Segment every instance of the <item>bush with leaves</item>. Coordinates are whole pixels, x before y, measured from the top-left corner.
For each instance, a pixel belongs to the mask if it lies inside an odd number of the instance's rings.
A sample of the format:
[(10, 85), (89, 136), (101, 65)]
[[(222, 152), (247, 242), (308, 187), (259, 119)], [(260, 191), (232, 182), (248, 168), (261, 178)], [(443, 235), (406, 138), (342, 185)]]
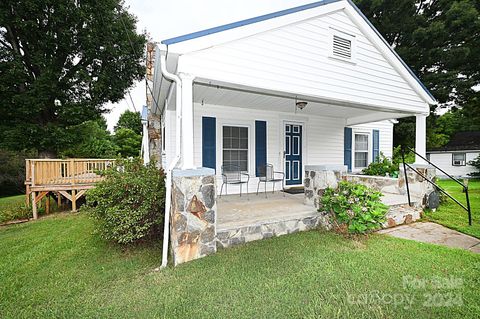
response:
[(387, 174), (391, 177), (398, 177), (399, 170), (399, 166), (394, 164), (386, 157), (382, 154), (377, 158), (377, 161), (370, 163), (368, 167), (362, 170), (363, 173), (367, 175), (378, 176), (387, 176)]
[(468, 165), (475, 167), (476, 171), (474, 172), (469, 173), (468, 175), (476, 177), (480, 177), (480, 156), (479, 156), (475, 158), (475, 159), (468, 162)]
[(165, 189), (163, 172), (155, 167), (155, 163), (151, 163), (145, 166), (139, 158), (125, 160), (118, 160), (115, 165), (102, 173), (106, 178), (97, 184), (95, 188), (87, 192), (87, 205), (91, 210), (91, 215), (98, 223), (98, 229), (103, 238), (122, 244), (126, 244), (139, 241), (158, 238), (161, 234), (164, 212)]
[[(402, 158), (402, 147), (400, 144), (399, 146), (393, 148), (392, 163), (397, 166), (403, 163)], [(405, 162), (411, 164), (415, 162), (415, 154), (409, 150), (405, 152)]]
[(322, 207), (318, 210), (330, 212), (334, 217), (339, 226), (345, 225), (349, 233), (360, 234), (368, 233), (381, 227), (381, 224), (386, 220), (385, 216), (389, 207), (381, 202), (381, 193), (374, 190), (363, 185), (349, 182), (341, 181), (336, 189), (330, 188), (326, 189), (321, 199)]

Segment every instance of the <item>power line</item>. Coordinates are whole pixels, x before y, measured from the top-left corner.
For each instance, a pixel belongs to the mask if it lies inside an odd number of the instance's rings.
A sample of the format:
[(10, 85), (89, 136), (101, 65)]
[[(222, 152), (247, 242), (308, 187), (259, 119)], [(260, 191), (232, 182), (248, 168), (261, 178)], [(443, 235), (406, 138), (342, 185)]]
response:
[[(131, 47), (133, 52), (136, 57), (137, 55), (137, 54), (129, 33), (120, 10), (117, 8), (120, 18), (122, 24), (126, 34)], [(147, 80), (146, 82), (146, 86), (148, 90), (149, 90), (152, 97), (153, 101), (155, 104), (157, 109), (159, 109), (159, 107), (154, 94)], [(130, 96), (130, 91), (129, 94)]]

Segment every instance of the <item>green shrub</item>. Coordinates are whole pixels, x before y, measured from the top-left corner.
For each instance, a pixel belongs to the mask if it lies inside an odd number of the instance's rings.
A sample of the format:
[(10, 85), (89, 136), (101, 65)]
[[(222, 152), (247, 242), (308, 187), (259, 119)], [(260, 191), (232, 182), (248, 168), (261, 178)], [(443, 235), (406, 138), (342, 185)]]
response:
[(139, 158), (128, 160), (118, 160), (115, 166), (102, 173), (106, 179), (97, 184), (95, 188), (88, 191), (86, 196), (87, 206), (91, 208), (91, 215), (98, 223), (98, 230), (103, 238), (122, 244), (132, 243), (140, 240), (153, 239), (161, 235), (161, 227), (163, 222), (165, 191), (163, 171), (156, 168), (154, 163), (144, 166)]
[(376, 162), (374, 162), (370, 163), (368, 167), (362, 170), (363, 173), (367, 175), (378, 176), (387, 176), (387, 174), (391, 177), (398, 177), (399, 170), (399, 166), (395, 164), (394, 164), (387, 158), (386, 158), (382, 153)]
[(476, 169), (476, 171), (468, 174), (468, 175), (476, 177), (480, 177), (480, 156), (479, 156), (473, 160), (468, 162), (468, 165), (474, 166)]
[(333, 214), (336, 220), (339, 225), (345, 225), (350, 233), (366, 233), (380, 228), (382, 223), (386, 220), (385, 216), (389, 207), (381, 202), (381, 193), (374, 190), (363, 185), (342, 181), (339, 184), (337, 189), (327, 188), (324, 193), (321, 200), (322, 206), (319, 210), (329, 212)]
[[(400, 144), (399, 146), (393, 148), (392, 163), (395, 164), (397, 166), (403, 163), (402, 158), (402, 147)], [(411, 164), (415, 162), (415, 155), (413, 152), (409, 151), (408, 150), (405, 154), (405, 162)]]

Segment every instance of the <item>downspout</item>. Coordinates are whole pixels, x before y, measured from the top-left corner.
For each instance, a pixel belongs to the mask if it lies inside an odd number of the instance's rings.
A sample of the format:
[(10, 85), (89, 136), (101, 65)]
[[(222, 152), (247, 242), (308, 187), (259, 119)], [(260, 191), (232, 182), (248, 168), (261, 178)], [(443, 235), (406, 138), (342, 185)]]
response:
[(162, 261), (160, 269), (167, 267), (169, 242), (169, 231), (171, 203), (172, 187), (172, 172), (181, 158), (181, 113), (182, 109), (181, 96), (181, 80), (177, 75), (169, 72), (166, 65), (166, 56), (161, 53), (160, 60), (160, 66), (162, 74), (166, 79), (173, 81), (176, 85), (176, 129), (175, 156), (167, 169), (166, 184), (165, 212), (164, 223), (163, 249), (162, 250)]

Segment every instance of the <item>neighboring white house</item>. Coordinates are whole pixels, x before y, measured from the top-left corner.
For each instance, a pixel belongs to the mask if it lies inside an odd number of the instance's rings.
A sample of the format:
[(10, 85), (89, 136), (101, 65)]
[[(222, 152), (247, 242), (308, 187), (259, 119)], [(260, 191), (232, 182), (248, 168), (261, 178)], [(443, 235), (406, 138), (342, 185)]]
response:
[[(476, 131), (472, 132), (460, 132), (454, 135), (450, 141), (444, 147), (427, 150), (427, 157), (431, 162), (439, 167), (448, 174), (454, 176), (467, 176), (468, 174), (476, 171), (475, 167), (468, 165), (469, 162), (477, 158), (480, 154), (480, 131)], [(443, 172), (437, 170), (437, 176), (446, 176)]]
[[(320, 165), (347, 166), (350, 171), (359, 171), (376, 158), (380, 152), (388, 156), (392, 155), (393, 120), (401, 117), (416, 116), (416, 151), (425, 155), (426, 118), (429, 113), (429, 105), (436, 104), (435, 100), (418, 79), (353, 3), (345, 0), (325, 0), (165, 40), (156, 47), (153, 96), (155, 101), (149, 111), (161, 116), (162, 148), (162, 166), (168, 171), (176, 167), (184, 170), (200, 167), (214, 168), (220, 182), (222, 165), (234, 163), (250, 175), (249, 191), (256, 191), (259, 166), (270, 163), (279, 171), (284, 171), (286, 186), (303, 185), (305, 165)], [(239, 188), (229, 187), (229, 193), (237, 192)]]

